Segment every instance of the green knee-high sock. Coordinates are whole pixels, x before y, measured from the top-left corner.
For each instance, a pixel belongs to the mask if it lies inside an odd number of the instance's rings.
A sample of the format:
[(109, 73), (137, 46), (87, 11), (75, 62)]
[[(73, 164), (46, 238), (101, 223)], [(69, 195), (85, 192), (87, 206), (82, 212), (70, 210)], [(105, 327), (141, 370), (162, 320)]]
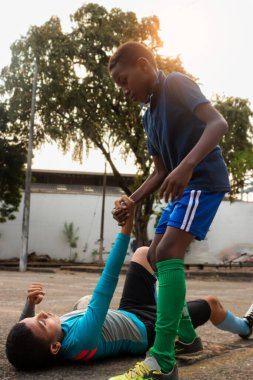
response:
[(184, 274), (184, 264), (183, 260), (177, 259), (172, 259), (159, 262), (157, 264), (159, 282), (159, 286), (157, 306), (156, 336), (154, 344), (150, 351), (150, 355), (155, 357), (161, 368), (163, 373), (167, 373), (170, 372), (174, 365), (175, 359), (174, 344), (177, 333), (179, 323), (182, 313), (185, 297), (186, 290)]
[(192, 324), (192, 322), (189, 313), (187, 303), (185, 302), (184, 304), (183, 311), (179, 325), (177, 334), (179, 338), (179, 340), (185, 343), (190, 343), (196, 338), (197, 334)]

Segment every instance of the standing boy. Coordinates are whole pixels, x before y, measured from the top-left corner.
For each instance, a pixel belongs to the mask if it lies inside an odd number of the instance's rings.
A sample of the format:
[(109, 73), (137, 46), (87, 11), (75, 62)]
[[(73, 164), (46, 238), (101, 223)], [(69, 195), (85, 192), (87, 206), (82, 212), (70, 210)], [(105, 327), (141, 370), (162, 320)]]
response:
[[(154, 171), (140, 187), (132, 194), (131, 199), (136, 203), (159, 188), (161, 198), (164, 194), (166, 202), (170, 201), (164, 209), (148, 254), (150, 265), (157, 271), (159, 285), (155, 342), (144, 362), (140, 363), (126, 375), (118, 376), (112, 379), (163, 379), (174, 380), (178, 379), (174, 353), (174, 342), (178, 329), (183, 330), (190, 344), (195, 342), (196, 336), (185, 313), (185, 303), (184, 254), (190, 243), (195, 239), (200, 240), (204, 239), (225, 193), (230, 190), (227, 170), (218, 144), (228, 127), (226, 121), (204, 96), (197, 84), (185, 75), (175, 72), (166, 77), (161, 71), (157, 71), (155, 60), (151, 52), (141, 44), (134, 42), (129, 42), (120, 46), (109, 61), (109, 70), (115, 83), (123, 90), (125, 95), (136, 101), (149, 104), (143, 118), (143, 123), (148, 139), (148, 150), (154, 161)], [(115, 203), (114, 216), (122, 226), (127, 218), (127, 209), (120, 200)]]

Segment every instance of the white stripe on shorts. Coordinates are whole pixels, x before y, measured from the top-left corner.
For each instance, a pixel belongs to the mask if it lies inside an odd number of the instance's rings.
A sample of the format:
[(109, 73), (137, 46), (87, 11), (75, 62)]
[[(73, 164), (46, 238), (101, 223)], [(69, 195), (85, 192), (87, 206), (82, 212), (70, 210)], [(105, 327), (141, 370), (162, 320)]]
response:
[(180, 228), (180, 229), (184, 230), (185, 227), (187, 222), (190, 211), (192, 206), (195, 193), (195, 190), (191, 190), (190, 198), (189, 201), (185, 215), (183, 222)]
[(198, 190), (197, 193), (195, 200), (195, 204), (191, 213), (191, 217), (190, 215), (189, 221), (185, 230), (188, 232), (189, 231), (193, 220), (196, 212), (197, 206), (198, 208), (200, 193), (201, 195), (201, 190)]

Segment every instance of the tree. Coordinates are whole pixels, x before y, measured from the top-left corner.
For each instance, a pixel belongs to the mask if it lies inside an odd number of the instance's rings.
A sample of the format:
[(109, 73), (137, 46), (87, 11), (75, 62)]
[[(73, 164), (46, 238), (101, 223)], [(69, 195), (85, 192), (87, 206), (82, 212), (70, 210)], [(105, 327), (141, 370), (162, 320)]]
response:
[(230, 198), (232, 201), (243, 188), (248, 175), (252, 175), (253, 169), (253, 145), (252, 141), (253, 133), (253, 128), (250, 119), (253, 115), (248, 100), (236, 97), (217, 97), (215, 101), (215, 106), (221, 113), (227, 121), (229, 126), (229, 131), (223, 138), (221, 145), (230, 176), (231, 188)]
[[(121, 93), (113, 84), (107, 69), (109, 57), (117, 46), (129, 40), (134, 40), (145, 43), (157, 56), (158, 66), (166, 72), (177, 71), (185, 72), (179, 57), (173, 59), (157, 55), (157, 50), (162, 44), (158, 34), (159, 30), (159, 20), (155, 15), (138, 20), (134, 12), (124, 12), (115, 8), (109, 12), (103, 7), (96, 4), (88, 4), (77, 10), (72, 17), (73, 29), (71, 33), (63, 33), (59, 19), (54, 17), (40, 27), (33, 26), (26, 35), (12, 45), (12, 64), (2, 71), (3, 84), (3, 92), (9, 96), (9, 104), (13, 120), (18, 121), (20, 133), (25, 140), (29, 116), (30, 105), (26, 100), (30, 98), (32, 74), (31, 68), (35, 55), (39, 66), (38, 92), (36, 108), (37, 116), (34, 138), (36, 144), (43, 142), (49, 137), (54, 140), (66, 151), (69, 147), (72, 140), (75, 144), (75, 158), (81, 158), (84, 146), (89, 150), (92, 146), (100, 149), (110, 165), (120, 187), (129, 195), (148, 176), (152, 163), (146, 148), (146, 140), (141, 121), (142, 115), (140, 107), (125, 99)], [(122, 157), (126, 158), (130, 153), (134, 155), (137, 169), (136, 179), (132, 188), (127, 187), (114, 162), (111, 153), (114, 148), (121, 146)], [(135, 233), (138, 245), (148, 244), (147, 224), (153, 208), (154, 196), (153, 194), (138, 205), (136, 213)]]
[(0, 223), (2, 223), (15, 218), (15, 213), (18, 209), (21, 198), (21, 192), (20, 190), (23, 184), (24, 178), (24, 165), (26, 157), (25, 156), (25, 150), (22, 145), (18, 142), (18, 138), (10, 134), (8, 125), (9, 121), (8, 112), (4, 103), (0, 103), (0, 108)]

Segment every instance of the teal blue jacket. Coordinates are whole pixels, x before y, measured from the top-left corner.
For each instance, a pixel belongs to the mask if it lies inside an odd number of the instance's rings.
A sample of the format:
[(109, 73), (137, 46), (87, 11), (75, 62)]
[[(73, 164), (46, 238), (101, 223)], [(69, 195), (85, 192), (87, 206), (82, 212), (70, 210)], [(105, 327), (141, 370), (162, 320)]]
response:
[(64, 335), (61, 348), (59, 352), (59, 358), (77, 361), (84, 361), (127, 353), (128, 354), (139, 354), (145, 352), (148, 345), (147, 338), (147, 334), (145, 326), (134, 314), (119, 310), (108, 310), (113, 295), (118, 281), (120, 271), (127, 252), (129, 241), (129, 237), (119, 233), (107, 260), (105, 267), (93, 293), (89, 306), (86, 310), (77, 310), (61, 317), (61, 325)]

